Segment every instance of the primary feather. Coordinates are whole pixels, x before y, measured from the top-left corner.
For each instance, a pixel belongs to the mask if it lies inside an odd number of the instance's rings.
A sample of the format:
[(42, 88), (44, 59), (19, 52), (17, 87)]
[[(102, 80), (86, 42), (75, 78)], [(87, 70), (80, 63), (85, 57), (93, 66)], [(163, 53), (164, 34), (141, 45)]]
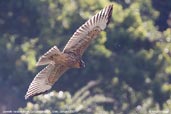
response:
[[(80, 55), (81, 56), (90, 43), (91, 41), (92, 40), (98, 35), (100, 31), (104, 30), (109, 22), (112, 14), (113, 5), (108, 5), (110, 6), (106, 7), (98, 13), (91, 18), (80, 27), (79, 27), (70, 39), (66, 45), (63, 51), (63, 52), (67, 53), (68, 52), (72, 52)], [(99, 32), (96, 32), (97, 31)]]

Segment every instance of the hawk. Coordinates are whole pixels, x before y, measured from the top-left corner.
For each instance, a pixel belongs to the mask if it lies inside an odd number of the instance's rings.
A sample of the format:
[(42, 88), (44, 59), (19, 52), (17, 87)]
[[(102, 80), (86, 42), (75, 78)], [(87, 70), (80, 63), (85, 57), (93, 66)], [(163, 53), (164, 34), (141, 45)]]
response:
[(25, 96), (25, 100), (32, 96), (43, 93), (44, 92), (50, 89), (54, 84), (60, 77), (61, 75), (69, 69), (74, 68), (80, 68), (85, 67), (85, 64), (83, 60), (82, 61), (82, 56), (84, 52), (89, 45), (91, 41), (95, 39), (98, 34), (103, 30), (105, 29), (109, 22), (112, 14), (113, 6), (114, 5), (110, 5), (102, 9), (102, 10), (87, 21), (80, 27), (79, 27), (70, 39), (64, 48), (62, 52), (55, 46), (54, 46), (48, 51), (43, 55), (40, 57), (36, 65), (36, 66), (47, 65), (44, 69), (37, 74), (31, 83)]

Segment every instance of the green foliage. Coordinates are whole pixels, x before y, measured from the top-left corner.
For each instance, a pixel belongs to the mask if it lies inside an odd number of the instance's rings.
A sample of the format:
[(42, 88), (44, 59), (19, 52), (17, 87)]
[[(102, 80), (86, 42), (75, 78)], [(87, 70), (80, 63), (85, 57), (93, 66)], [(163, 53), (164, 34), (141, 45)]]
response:
[[(8, 0), (4, 1), (0, 1), (0, 50), (1, 54), (0, 59), (1, 66), (0, 67), (0, 94), (6, 97), (0, 99), (0, 110), (9, 108), (18, 109), (18, 107), (25, 107), (24, 110), (66, 110), (68, 107), (79, 112), (83, 112), (88, 113), (90, 106), (92, 114), (104, 113), (111, 114), (115, 113), (124, 114), (129, 114), (138, 113), (142, 114), (149, 113), (150, 110), (171, 110), (170, 106), (171, 78), (171, 29), (167, 28), (161, 32), (155, 24), (155, 20), (162, 14), (155, 10), (153, 4), (160, 3), (149, 0), (80, 0), (81, 1), (73, 0), (22, 0), (17, 1)], [(84, 55), (83, 58), (87, 64), (85, 69), (78, 70), (78, 69), (69, 71), (63, 75), (54, 87), (62, 91), (58, 93), (57, 92), (53, 92), (35, 97), (32, 103), (24, 100), (24, 95), (31, 81), (40, 69), (36, 69), (35, 66), (36, 60), (53, 45), (57, 45), (62, 50), (64, 46), (77, 28), (93, 15), (108, 4), (114, 4), (111, 22), (109, 25), (90, 46)], [(95, 79), (102, 80), (90, 93), (90, 88), (85, 89), (88, 82)], [(114, 103), (104, 103), (104, 99), (108, 97), (114, 99)], [(12, 102), (17, 101), (17, 106)], [(61, 92), (64, 90), (68, 90), (65, 92)], [(63, 97), (59, 97), (61, 93)], [(159, 8), (164, 8), (164, 6)]]
[(91, 93), (90, 89), (99, 83), (98, 81), (91, 81), (84, 87), (79, 90), (72, 96), (70, 93), (61, 91), (57, 92), (54, 92), (54, 91), (47, 94), (38, 96), (34, 98), (34, 101), (35, 103), (28, 102), (26, 107), (24, 108), (20, 108), (19, 111), (24, 113), (26, 112), (31, 113), (31, 110), (33, 113), (37, 113), (39, 111), (43, 111), (49, 114), (58, 113), (82, 113), (97, 114), (99, 113), (112, 114), (112, 111), (111, 113), (106, 111), (102, 106), (103, 103), (110, 103), (110, 104), (114, 102), (115, 101), (111, 98), (106, 97), (102, 94), (94, 93), (94, 95), (91, 95)]

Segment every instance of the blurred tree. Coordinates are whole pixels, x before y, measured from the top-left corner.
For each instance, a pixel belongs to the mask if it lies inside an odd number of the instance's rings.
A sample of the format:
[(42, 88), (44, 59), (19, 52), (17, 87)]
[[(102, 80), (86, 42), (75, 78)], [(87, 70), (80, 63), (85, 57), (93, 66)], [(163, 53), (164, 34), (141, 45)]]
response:
[(156, 25), (158, 26), (160, 31), (165, 31), (168, 27), (169, 29), (169, 24), (167, 22), (168, 18), (169, 20), (169, 16), (171, 13), (171, 1), (169, 0), (163, 0), (165, 1), (157, 0), (152, 0), (152, 1), (154, 8), (160, 12), (160, 14), (156, 21)]
[[(0, 1), (0, 50), (1, 54), (0, 59), (0, 94), (4, 96), (0, 98), (0, 110), (15, 109), (19, 107), (25, 106), (27, 101), (24, 100), (24, 95), (31, 81), (40, 69), (35, 68), (36, 59), (50, 48), (52, 45), (57, 45), (61, 50), (77, 28), (98, 11), (108, 4), (114, 4), (114, 8), (111, 22), (104, 33), (102, 31), (97, 40), (95, 40), (86, 52), (83, 58), (87, 63), (85, 69), (78, 69), (67, 72), (54, 86), (55, 90), (70, 91), (65, 93), (69, 96), (73, 96), (80, 92), (80, 88), (87, 84), (91, 80), (97, 79), (102, 80), (100, 84), (93, 88), (93, 92), (105, 96), (107, 96), (115, 100), (112, 105), (106, 104), (96, 107), (100, 109), (94, 109), (94, 113), (98, 113), (98, 110), (108, 113), (112, 110), (116, 113), (125, 114), (134, 113), (137, 111), (142, 114), (146, 113), (151, 109), (157, 109), (162, 110), (170, 108), (169, 101), (171, 89), (171, 48), (170, 44), (171, 40), (171, 29), (166, 27), (161, 33), (155, 25), (155, 21), (163, 13), (155, 11), (152, 5), (154, 0), (100, 0), (85, 0), (79, 1), (73, 0), (67, 1), (69, 0), (19, 0), (14, 2), (13, 0)], [(35, 97), (35, 104), (29, 103), (30, 104), (37, 107), (47, 107), (45, 103), (52, 104), (60, 99), (57, 98), (58, 94), (53, 92), (46, 95), (54, 94), (55, 100), (48, 100), (41, 96)], [(56, 108), (64, 108), (67, 99), (71, 100), (73, 97), (69, 98), (62, 99), (62, 100)], [(89, 100), (85, 99), (78, 102), (78, 105), (84, 103), (82, 102), (88, 103)], [(89, 98), (94, 100), (94, 94), (90, 93)], [(156, 2), (157, 6), (160, 6), (160, 2)], [(79, 95), (80, 98), (85, 96)], [(42, 104), (35, 105), (40, 102)], [(17, 101), (17, 104), (12, 103)]]
[[(112, 111), (106, 111), (102, 106), (103, 103), (113, 104), (114, 100), (110, 98), (106, 97), (102, 94), (94, 93), (93, 97), (91, 94), (90, 88), (91, 89), (99, 83), (99, 81), (92, 81), (78, 91), (72, 96), (70, 93), (61, 91), (57, 92), (51, 92), (45, 95), (41, 95), (37, 97), (33, 98), (35, 103), (28, 102), (26, 107), (25, 108), (21, 108), (20, 107), (19, 112), (23, 112), (23, 114), (28, 113), (37, 113), (38, 111), (41, 112), (41, 111), (45, 113), (45, 112), (49, 114), (58, 113), (63, 113), (67, 114), (74, 113), (99, 114), (99, 113), (108, 114), (112, 114), (112, 113)], [(44, 105), (41, 105), (42, 104)]]

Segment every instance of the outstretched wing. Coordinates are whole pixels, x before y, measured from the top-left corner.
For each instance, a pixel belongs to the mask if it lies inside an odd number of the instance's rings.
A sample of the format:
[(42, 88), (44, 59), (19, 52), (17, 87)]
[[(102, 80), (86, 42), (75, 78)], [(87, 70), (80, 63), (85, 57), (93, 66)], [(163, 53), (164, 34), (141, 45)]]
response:
[(67, 67), (60, 65), (49, 64), (48, 66), (43, 69), (43, 70), (38, 73), (31, 83), (25, 96), (25, 99), (27, 99), (31, 96), (33, 96), (44, 92), (50, 89), (51, 89), (52, 86), (59, 78), (67, 69), (68, 71), (68, 67)]
[(63, 51), (65, 53), (69, 53), (71, 52), (76, 54), (77, 55), (82, 56), (82, 55), (87, 47), (88, 47), (91, 41), (98, 35), (100, 31), (105, 29), (110, 20), (112, 13), (113, 5), (110, 5), (108, 6), (101, 10), (101, 11), (91, 18), (80, 27), (79, 27), (70, 39), (66, 45)]

